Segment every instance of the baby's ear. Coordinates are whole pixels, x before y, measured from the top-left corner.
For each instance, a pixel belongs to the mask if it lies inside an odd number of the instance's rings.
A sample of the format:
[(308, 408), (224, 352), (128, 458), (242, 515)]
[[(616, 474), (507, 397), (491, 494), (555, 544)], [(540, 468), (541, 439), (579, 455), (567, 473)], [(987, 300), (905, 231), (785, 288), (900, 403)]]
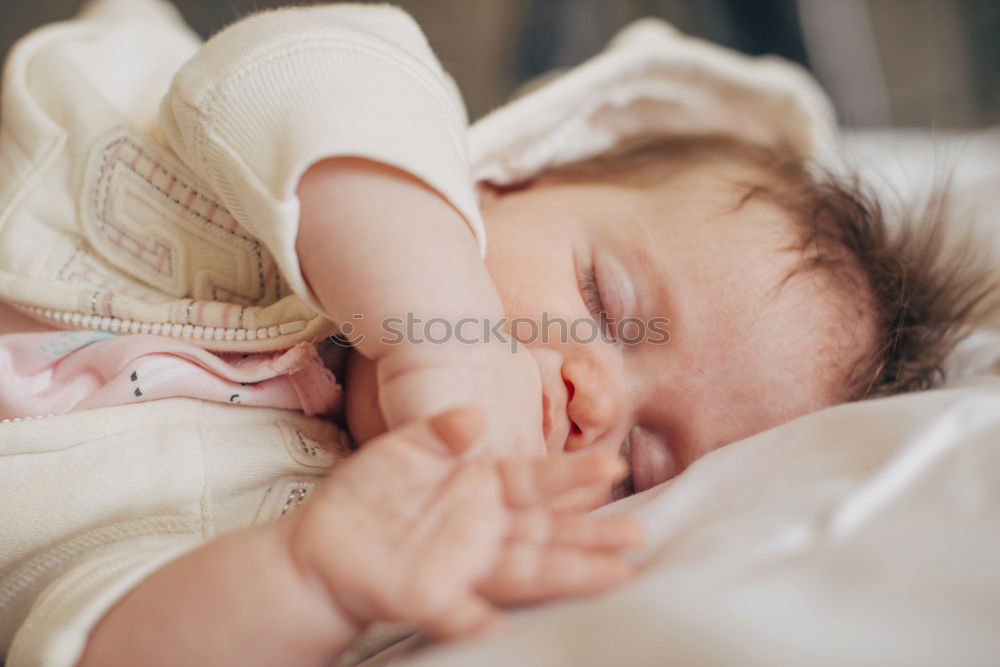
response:
[(480, 207), (485, 207), (497, 199), (500, 195), (499, 189), (491, 183), (485, 182), (478, 182), (475, 186), (478, 200)]
[(534, 181), (528, 180), (522, 182), (506, 185), (499, 185), (486, 181), (477, 182), (475, 186), (480, 208), (487, 206), (496, 200), (508, 194), (521, 191), (528, 188)]

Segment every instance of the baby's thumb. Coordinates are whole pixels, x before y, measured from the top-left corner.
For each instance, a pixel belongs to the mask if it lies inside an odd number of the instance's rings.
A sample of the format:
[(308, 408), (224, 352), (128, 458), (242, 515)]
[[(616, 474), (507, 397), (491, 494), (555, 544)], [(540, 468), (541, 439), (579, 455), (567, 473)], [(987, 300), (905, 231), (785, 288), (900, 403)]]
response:
[(483, 432), (485, 425), (485, 416), (480, 409), (470, 406), (460, 406), (436, 415), (428, 421), (431, 429), (437, 437), (448, 449), (456, 454), (460, 454), (467, 450)]

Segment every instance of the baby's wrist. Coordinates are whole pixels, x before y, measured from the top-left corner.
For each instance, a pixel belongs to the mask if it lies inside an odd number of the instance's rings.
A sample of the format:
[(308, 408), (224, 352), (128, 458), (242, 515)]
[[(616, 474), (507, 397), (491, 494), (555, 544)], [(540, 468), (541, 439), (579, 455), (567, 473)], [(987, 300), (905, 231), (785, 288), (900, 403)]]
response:
[[(471, 391), (495, 375), (496, 370), (503, 364), (508, 363), (513, 349), (517, 355), (528, 355), (527, 350), (515, 342), (486, 342), (464, 343), (455, 341), (441, 344), (427, 343), (416, 345), (399, 345), (388, 351), (376, 360), (377, 376), (379, 387), (384, 388), (395, 383), (415, 381), (426, 386), (429, 393), (441, 398), (440, 404), (425, 414), (430, 415), (469, 401)], [(444, 400), (449, 396), (454, 400)]]
[(498, 455), (509, 455), (516, 452), (531, 455), (544, 454), (544, 443), (541, 437), (540, 398), (540, 379), (537, 364), (529, 351), (518, 344), (512, 353), (510, 343), (481, 343), (438, 349), (429, 347), (398, 352), (376, 364), (379, 403), (386, 427), (392, 429), (414, 419), (437, 414), (462, 405), (476, 406), (483, 410), (489, 424), (485, 433), (467, 453)]
[[(300, 611), (315, 620), (321, 620), (327, 637), (339, 644), (346, 644), (363, 631), (372, 620), (351, 611), (342, 603), (339, 591), (324, 577), (321, 569), (309, 553), (308, 548), (303, 548), (303, 528), (301, 519), (305, 516), (304, 508), (269, 525), (272, 537), (279, 542), (281, 551), (285, 555), (288, 567), (292, 568), (296, 584), (294, 594), (301, 604)], [(342, 645), (337, 647), (337, 651), (344, 649)]]
[(376, 360), (376, 375), (381, 405), (388, 427), (392, 428), (413, 419), (439, 413), (473, 400), (476, 378), (482, 376), (481, 350), (449, 346), (425, 345), (421, 346), (401, 346)]
[[(397, 369), (401, 371), (435, 368), (444, 368), (467, 367), (471, 364), (478, 365), (515, 351), (521, 353), (524, 347), (507, 337), (486, 339), (452, 335), (434, 340), (422, 339), (415, 342), (407, 341), (384, 346), (374, 360), (388, 369)], [(484, 323), (490, 319), (483, 319)]]

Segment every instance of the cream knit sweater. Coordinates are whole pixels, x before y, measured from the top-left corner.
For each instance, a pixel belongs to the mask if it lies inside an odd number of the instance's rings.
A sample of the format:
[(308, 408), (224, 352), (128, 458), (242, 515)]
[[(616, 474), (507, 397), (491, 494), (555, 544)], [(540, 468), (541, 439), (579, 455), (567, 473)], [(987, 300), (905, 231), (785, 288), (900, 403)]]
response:
[(3, 83), (2, 140), (0, 144), (0, 297), (55, 325), (174, 335), (215, 350), (283, 349), (327, 327), (302, 278), (294, 250), (299, 207), (294, 192), (301, 174), (315, 161), (336, 155), (368, 157), (416, 175), (453, 204), (467, 219), (482, 251), (486, 245), (465, 154), (466, 119), (460, 97), (410, 16), (391, 6), (337, 5), (263, 12), (229, 27), (202, 46), (165, 0), (98, 0), (74, 20), (45, 27), (21, 40), (9, 55)]
[[(233, 25), (202, 46), (169, 4), (160, 0), (101, 0), (70, 21), (42, 28), (20, 41), (9, 55), (3, 80), (0, 137), (0, 298), (54, 325), (174, 335), (215, 350), (273, 350), (322, 333), (326, 327), (300, 274), (294, 247), (298, 220), (297, 181), (312, 162), (334, 155), (362, 156), (394, 165), (424, 180), (463, 213), (483, 251), (484, 236), (465, 157), (466, 118), (460, 98), (409, 15), (388, 6), (341, 5), (265, 12)], [(119, 597), (161, 564), (221, 532), (291, 512), (338, 454), (342, 436), (332, 424), (285, 411), (216, 405), (183, 398), (0, 425), (0, 650), (8, 667), (74, 665), (93, 624)]]

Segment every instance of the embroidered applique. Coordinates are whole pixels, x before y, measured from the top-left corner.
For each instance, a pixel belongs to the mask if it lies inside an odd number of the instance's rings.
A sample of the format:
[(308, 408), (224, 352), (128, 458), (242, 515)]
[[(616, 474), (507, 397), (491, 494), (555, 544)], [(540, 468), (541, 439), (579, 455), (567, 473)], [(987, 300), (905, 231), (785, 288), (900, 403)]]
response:
[(168, 300), (164, 294), (148, 288), (133, 281), (127, 276), (115, 271), (104, 262), (90, 254), (86, 243), (81, 242), (53, 277), (56, 282), (72, 285), (76, 287), (89, 288), (93, 290), (87, 311), (92, 315), (111, 317), (115, 315), (112, 311), (114, 295), (121, 299), (134, 299), (138, 301), (158, 302)]
[[(89, 201), (84, 202), (84, 226), (91, 244), (105, 260), (142, 282), (175, 297), (190, 297), (187, 321), (192, 324), (210, 324), (199, 320), (204, 301), (224, 302), (245, 305), (267, 305), (280, 299), (283, 289), (275, 260), (259, 241), (244, 230), (207, 187), (159, 146), (127, 130), (119, 130), (106, 141), (94, 159), (96, 179), (89, 189)], [(233, 322), (223, 326), (242, 326)]]
[(345, 431), (334, 426), (330, 425), (335, 431), (329, 440), (321, 442), (311, 437), (301, 430), (285, 422), (278, 422), (278, 427), (282, 434), (288, 452), (295, 461), (305, 466), (327, 468), (334, 464), (337, 459), (350, 454), (349, 439)]
[(289, 490), (286, 500), (278, 518), (284, 517), (289, 511), (298, 507), (304, 502), (311, 488), (303, 485), (295, 487)]
[(278, 480), (268, 489), (254, 519), (255, 522), (265, 521), (286, 516), (304, 503), (312, 490), (322, 477), (297, 477), (285, 477)]

